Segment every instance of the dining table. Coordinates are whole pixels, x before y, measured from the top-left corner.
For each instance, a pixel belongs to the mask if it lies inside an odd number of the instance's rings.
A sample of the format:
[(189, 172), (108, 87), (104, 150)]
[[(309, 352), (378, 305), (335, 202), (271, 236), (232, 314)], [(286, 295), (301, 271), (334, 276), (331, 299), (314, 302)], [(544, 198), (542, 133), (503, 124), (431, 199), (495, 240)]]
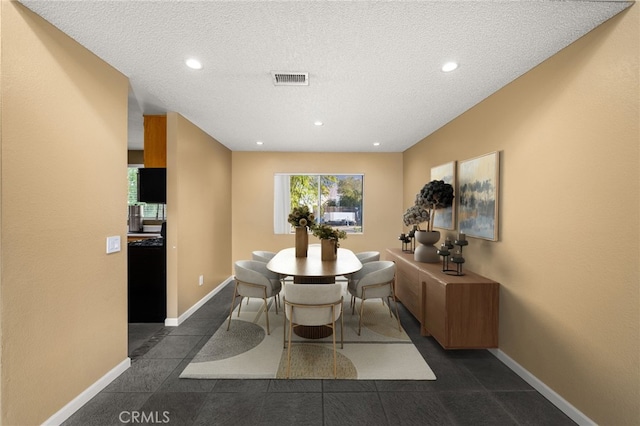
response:
[(267, 267), (270, 271), (283, 275), (293, 277), (294, 283), (318, 284), (335, 282), (335, 277), (346, 275), (356, 272), (362, 268), (362, 263), (350, 249), (338, 248), (335, 260), (321, 260), (321, 246), (309, 245), (307, 257), (296, 257), (295, 248), (287, 248), (280, 251), (268, 262)]
[[(284, 249), (278, 252), (267, 264), (268, 269), (281, 275), (293, 277), (294, 284), (322, 284), (335, 283), (335, 277), (351, 274), (361, 269), (362, 264), (352, 251), (338, 247), (335, 260), (321, 260), (321, 246), (309, 245), (307, 257), (296, 257), (295, 247)], [(331, 335), (333, 328), (324, 326), (305, 326), (299, 325), (294, 328), (294, 333), (302, 337), (310, 339), (320, 339)]]

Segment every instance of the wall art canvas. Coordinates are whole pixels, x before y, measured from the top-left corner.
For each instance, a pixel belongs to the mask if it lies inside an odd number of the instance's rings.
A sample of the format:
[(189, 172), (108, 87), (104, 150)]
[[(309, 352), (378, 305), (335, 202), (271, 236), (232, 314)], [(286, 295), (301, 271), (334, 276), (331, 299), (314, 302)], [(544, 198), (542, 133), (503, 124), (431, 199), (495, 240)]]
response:
[[(456, 203), (454, 198), (454, 204), (450, 207), (438, 209), (435, 214), (433, 227), (451, 230), (455, 229), (455, 207)], [(446, 183), (451, 184), (455, 190), (456, 186), (455, 179), (455, 174), (456, 161), (437, 166), (431, 168), (431, 181), (436, 180), (442, 180)]]
[(458, 189), (456, 193), (458, 222), (459, 231), (473, 237), (494, 241), (498, 241), (498, 206), (499, 184), (499, 152), (495, 152), (459, 162), (458, 169)]

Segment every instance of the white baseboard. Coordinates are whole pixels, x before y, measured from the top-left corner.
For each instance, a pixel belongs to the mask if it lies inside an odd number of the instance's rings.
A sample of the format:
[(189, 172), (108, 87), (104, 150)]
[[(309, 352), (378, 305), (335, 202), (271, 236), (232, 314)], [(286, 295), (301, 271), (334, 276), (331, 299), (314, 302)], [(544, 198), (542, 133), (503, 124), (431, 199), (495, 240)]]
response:
[[(79, 395), (43, 423), (43, 425), (50, 426), (55, 426), (60, 425), (96, 395), (110, 384), (114, 380), (131, 366), (131, 358), (127, 358), (111, 370)], [(210, 299), (223, 289), (226, 285), (233, 281), (233, 277), (231, 276), (204, 297), (178, 318), (168, 318), (164, 321), (166, 326), (177, 326), (183, 322), (195, 312)]]
[(129, 368), (131, 364), (131, 360), (128, 357), (120, 363), (97, 381), (57, 412), (44, 422), (43, 425), (52, 426), (60, 425), (96, 395), (106, 387), (121, 374)]
[(227, 277), (227, 279), (206, 295), (199, 301), (177, 318), (165, 318), (165, 326), (178, 326), (182, 323), (194, 313), (201, 307), (209, 300), (224, 288), (228, 284), (233, 281), (233, 276)]
[(491, 353), (530, 385), (535, 389), (543, 396), (580, 426), (597, 426), (597, 424), (553, 390), (506, 354), (501, 349), (489, 349), (490, 354)]

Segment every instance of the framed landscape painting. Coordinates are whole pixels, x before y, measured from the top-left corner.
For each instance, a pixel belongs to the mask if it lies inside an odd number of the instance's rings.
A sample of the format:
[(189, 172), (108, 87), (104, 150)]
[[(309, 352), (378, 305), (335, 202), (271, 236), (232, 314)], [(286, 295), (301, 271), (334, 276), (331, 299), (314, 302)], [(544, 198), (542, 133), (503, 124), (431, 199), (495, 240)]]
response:
[[(431, 167), (431, 181), (436, 180), (443, 180), (444, 182), (452, 185), (454, 189), (456, 188), (455, 179), (455, 172), (456, 162), (455, 161), (438, 166)], [(452, 207), (443, 208), (436, 210), (433, 226), (439, 228), (450, 230), (455, 229), (455, 198)]]
[(469, 236), (494, 241), (498, 241), (498, 205), (499, 183), (499, 152), (495, 152), (460, 162), (458, 168), (458, 190), (456, 194), (457, 203), (458, 229)]

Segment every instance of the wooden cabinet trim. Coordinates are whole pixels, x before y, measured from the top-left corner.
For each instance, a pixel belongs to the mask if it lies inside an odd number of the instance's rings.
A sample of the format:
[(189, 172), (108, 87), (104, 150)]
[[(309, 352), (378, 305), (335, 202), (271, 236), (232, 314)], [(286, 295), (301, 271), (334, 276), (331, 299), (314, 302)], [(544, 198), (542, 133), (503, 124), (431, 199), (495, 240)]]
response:
[(166, 115), (144, 115), (144, 150), (143, 154), (145, 167), (150, 168), (166, 168), (167, 160), (167, 140), (166, 119)]

